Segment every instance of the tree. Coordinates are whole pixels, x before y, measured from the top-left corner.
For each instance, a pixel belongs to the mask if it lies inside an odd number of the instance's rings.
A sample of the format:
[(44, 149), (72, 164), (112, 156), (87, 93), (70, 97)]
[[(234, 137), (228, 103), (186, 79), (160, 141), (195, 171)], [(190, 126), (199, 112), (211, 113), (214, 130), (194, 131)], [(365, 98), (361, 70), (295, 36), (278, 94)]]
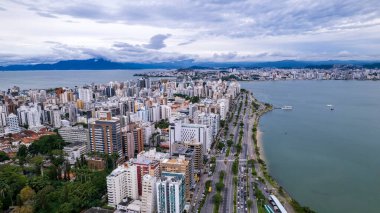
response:
[(225, 147), (225, 144), (221, 142), (219, 142), (217, 146), (218, 149), (221, 150)]
[(36, 174), (42, 174), (43, 177), (43, 168), (42, 166), (44, 161), (44, 157), (40, 155), (36, 155), (38, 156), (34, 156), (31, 160), (31, 161), (35, 166), (35, 170)]
[(249, 209), (251, 209), (253, 204), (253, 201), (249, 199), (247, 201), (247, 205)]
[(17, 213), (33, 213), (33, 206), (29, 205), (24, 205), (20, 207), (16, 207), (14, 211), (12, 212)]
[(231, 140), (227, 140), (227, 144), (229, 148), (230, 147), (233, 145), (233, 141)]
[(20, 165), (23, 165), (25, 162), (25, 160), (28, 154), (28, 149), (25, 145), (21, 145), (19, 148), (17, 153), (16, 156), (19, 160)]
[(35, 191), (29, 186), (27, 186), (23, 188), (20, 192), (20, 197), (22, 202), (25, 203), (29, 203), (34, 200), (34, 199), (36, 195)]
[(218, 191), (219, 192), (223, 190), (224, 186), (225, 185), (221, 182), (219, 182), (215, 184), (217, 192)]
[(1, 151), (0, 152), (0, 162), (7, 161), (5, 160), (9, 160), (9, 158), (5, 152)]
[(223, 200), (221, 195), (218, 193), (216, 194), (215, 194), (213, 198), (213, 202), (217, 205), (219, 205), (222, 201)]
[(54, 191), (54, 187), (53, 187), (49, 185), (40, 190), (36, 195), (36, 205), (35, 203), (36, 208), (41, 209), (46, 209), (48, 204), (48, 198), (50, 193)]

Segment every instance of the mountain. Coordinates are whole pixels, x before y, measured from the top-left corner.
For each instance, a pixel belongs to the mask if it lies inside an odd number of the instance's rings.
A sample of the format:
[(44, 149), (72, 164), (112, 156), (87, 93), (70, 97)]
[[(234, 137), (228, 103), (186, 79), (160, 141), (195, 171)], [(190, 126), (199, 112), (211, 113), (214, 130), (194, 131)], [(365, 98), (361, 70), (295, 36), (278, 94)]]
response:
[(288, 60), (268, 62), (197, 62), (193, 60), (186, 60), (169, 62), (149, 63), (127, 62), (114, 62), (103, 59), (89, 59), (87, 60), (68, 60), (50, 64), (17, 65), (0, 66), (0, 70), (5, 71), (39, 70), (101, 70), (124, 69), (167, 69), (190, 68), (199, 68), (203, 69), (212, 68), (236, 68), (240, 67), (245, 68), (262, 68), (266, 67), (271, 68), (322, 68), (328, 68), (334, 65), (349, 65), (371, 67), (379, 67), (379, 63), (368, 61), (339, 61), (335, 60), (325, 61), (300, 61)]

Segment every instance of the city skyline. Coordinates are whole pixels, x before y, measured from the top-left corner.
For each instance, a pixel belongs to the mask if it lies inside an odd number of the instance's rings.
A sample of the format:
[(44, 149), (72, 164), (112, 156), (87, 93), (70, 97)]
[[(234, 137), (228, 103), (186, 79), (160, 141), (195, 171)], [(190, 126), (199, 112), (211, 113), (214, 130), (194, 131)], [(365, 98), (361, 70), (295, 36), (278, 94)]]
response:
[(51, 63), (62, 60), (100, 58), (120, 62), (154, 62), (192, 59), (198, 61), (213, 61), (217, 62), (234, 61), (311, 60), (379, 60), (379, 46), (380, 2), (372, 0), (364, 1), (300, 1), (292, 0), (279, 2), (239, 1), (184, 1), (169, 2), (161, 1), (114, 1), (105, 3), (100, 1), (85, 2), (81, 1), (41, 1), (33, 2), (16, 0), (0, 2), (0, 11), (2, 34), (0, 38), (0, 65), (18, 64)]

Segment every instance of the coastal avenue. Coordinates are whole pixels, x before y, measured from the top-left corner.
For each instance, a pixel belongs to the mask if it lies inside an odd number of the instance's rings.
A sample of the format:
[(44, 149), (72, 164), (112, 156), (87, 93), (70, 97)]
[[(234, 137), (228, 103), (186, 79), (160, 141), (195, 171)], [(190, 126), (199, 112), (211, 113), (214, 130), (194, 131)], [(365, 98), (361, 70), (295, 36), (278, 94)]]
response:
[[(276, 189), (267, 181), (263, 182), (264, 178), (264, 174), (258, 162), (258, 157), (255, 152), (253, 139), (252, 138), (254, 124), (259, 114), (265, 110), (265, 105), (257, 101), (259, 108), (252, 113), (253, 108), (252, 101), (256, 101), (250, 93), (242, 93), (234, 100), (233, 107), (234, 116), (228, 124), (228, 130), (227, 134), (219, 134), (219, 142), (227, 141), (232, 136), (233, 145), (232, 145), (228, 157), (226, 151), (217, 150), (217, 144), (214, 144), (213, 148), (210, 152), (210, 156), (215, 156), (215, 170), (211, 177), (204, 174), (201, 177), (198, 186), (195, 190), (191, 206), (191, 212), (211, 213), (214, 209), (214, 205), (213, 198), (216, 193), (215, 185), (218, 181), (220, 171), (225, 171), (224, 184), (224, 189), (221, 194), (223, 199), (219, 207), (219, 212), (234, 212), (234, 195), (235, 191), (234, 180), (234, 176), (232, 172), (232, 168), (234, 160), (239, 158), (239, 165), (237, 178), (236, 205), (236, 213), (259, 213), (263, 212), (263, 208), (258, 209), (258, 204), (267, 202), (264, 200), (259, 200), (255, 197), (254, 182), (268, 201), (271, 193), (276, 194), (284, 205), (287, 211), (291, 213), (294, 212), (291, 206), (287, 203), (285, 198), (280, 196)], [(212, 191), (206, 196), (203, 207), (199, 210), (201, 201), (205, 193), (205, 184), (207, 180), (211, 180)], [(243, 132), (240, 156), (236, 156), (237, 152), (236, 146), (239, 142), (239, 132), (242, 128)], [(247, 161), (254, 159), (254, 168), (249, 168)], [(242, 102), (242, 108), (237, 120), (235, 120), (238, 113), (238, 106)], [(257, 176), (252, 175), (252, 169), (255, 169)], [(248, 200), (252, 203), (251, 208), (248, 207)], [(242, 121), (243, 126), (239, 126)], [(206, 166), (211, 162), (209, 160)], [(246, 99), (248, 104), (245, 104)]]

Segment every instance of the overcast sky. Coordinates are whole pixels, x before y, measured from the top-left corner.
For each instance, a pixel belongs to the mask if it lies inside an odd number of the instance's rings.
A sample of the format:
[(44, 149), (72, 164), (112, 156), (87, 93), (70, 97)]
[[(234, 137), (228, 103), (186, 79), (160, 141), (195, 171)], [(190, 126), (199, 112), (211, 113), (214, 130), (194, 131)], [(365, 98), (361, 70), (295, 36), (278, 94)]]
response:
[(201, 61), (267, 61), (293, 59), (298, 60), (327, 60), (332, 59), (347, 60), (351, 59), (362, 60), (380, 60), (380, 0), (230, 0), (151, 0), (147, 1), (131, 0), (93, 0), (85, 1), (63, 0), (0, 0), (0, 64), (29, 63), (46, 63), (70, 59), (105, 58), (114, 61), (132, 61), (136, 62), (167, 61), (190, 59)]

